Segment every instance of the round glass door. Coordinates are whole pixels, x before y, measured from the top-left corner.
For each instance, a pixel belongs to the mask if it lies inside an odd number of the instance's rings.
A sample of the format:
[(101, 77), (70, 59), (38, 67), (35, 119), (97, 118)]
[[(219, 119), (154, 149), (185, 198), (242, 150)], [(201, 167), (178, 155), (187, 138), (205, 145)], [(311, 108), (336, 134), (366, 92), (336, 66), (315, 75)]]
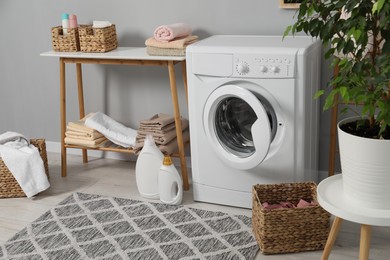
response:
[(204, 112), (205, 127), (205, 131), (217, 153), (225, 162), (233, 167), (243, 169), (249, 169), (254, 167), (261, 163), (267, 155), (271, 142), (275, 135), (277, 123), (275, 114), (270, 104), (262, 97), (236, 85), (226, 85), (219, 88), (211, 94), (206, 104)]
[(256, 113), (253, 110), (244, 100), (236, 97), (227, 97), (218, 104), (215, 114), (215, 127), (216, 133), (221, 145), (222, 145), (233, 154), (240, 157), (247, 157), (253, 154), (255, 151), (251, 129), (252, 125), (257, 119)]

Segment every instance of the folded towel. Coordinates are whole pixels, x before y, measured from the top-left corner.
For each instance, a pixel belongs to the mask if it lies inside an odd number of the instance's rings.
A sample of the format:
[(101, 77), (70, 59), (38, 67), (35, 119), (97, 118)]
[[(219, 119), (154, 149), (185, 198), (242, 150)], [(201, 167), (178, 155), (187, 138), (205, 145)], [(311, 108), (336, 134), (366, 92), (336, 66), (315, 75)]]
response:
[[(157, 144), (166, 144), (168, 143), (175, 138), (176, 138), (176, 128), (174, 127), (169, 131), (167, 132), (159, 130), (155, 128), (152, 130), (146, 130), (142, 127), (140, 127), (137, 132), (137, 140), (142, 140), (148, 135), (152, 135), (154, 139)], [(186, 130), (189, 126), (189, 122), (186, 118), (181, 120), (182, 131)], [(173, 123), (169, 125), (173, 125), (176, 123)]]
[(85, 126), (85, 120), (90, 117), (94, 115), (94, 113), (90, 113), (83, 118), (77, 121), (69, 122), (68, 122), (67, 126), (67, 130), (71, 131), (75, 131), (85, 133), (94, 134), (98, 133), (95, 129)]
[(161, 42), (157, 40), (153, 37), (149, 38), (145, 41), (145, 45), (148, 47), (164, 48), (169, 49), (178, 49), (182, 50), (186, 48), (188, 45), (193, 43), (197, 41), (198, 40), (198, 36), (194, 35), (190, 35), (182, 38), (179, 38), (169, 42)]
[(103, 28), (108, 27), (112, 25), (109, 21), (93, 21), (93, 26), (91, 27), (96, 28)]
[(168, 143), (175, 138), (176, 138), (176, 131), (175, 129), (171, 131), (164, 134), (157, 134), (155, 133), (151, 134), (151, 133), (146, 131), (142, 131), (138, 130), (136, 140), (137, 143), (137, 140), (142, 140), (146, 138), (147, 135), (152, 136), (156, 144), (166, 144)]
[[(176, 128), (173, 116), (162, 114), (157, 114), (159, 115), (155, 115), (149, 120), (142, 120), (139, 127), (138, 131), (140, 130), (142, 131), (159, 134), (163, 134), (171, 131), (175, 129)], [(182, 118), (181, 121), (182, 130), (183, 130), (189, 126), (189, 122), (188, 119)]]
[(103, 135), (95, 130), (95, 132), (91, 133), (86, 133), (84, 132), (69, 130), (68, 127), (66, 133), (65, 131), (65, 136), (76, 139), (91, 140), (95, 140), (99, 138), (104, 137)]
[(192, 29), (188, 24), (182, 23), (174, 23), (176, 24), (166, 25), (162, 25), (157, 27), (154, 32), (154, 38), (159, 41), (170, 41), (176, 38), (180, 37), (184, 37), (189, 35), (192, 33)]
[(156, 133), (156, 134), (160, 133), (162, 134), (167, 133), (175, 129), (175, 124), (174, 122), (170, 124), (162, 127), (160, 128), (154, 127), (156, 126), (140, 125), (140, 126), (138, 130), (150, 132), (152, 135)]
[(128, 147), (132, 147), (135, 145), (135, 141), (137, 133), (137, 131), (133, 129), (129, 128), (118, 122), (106, 115), (100, 112), (98, 112), (85, 120), (85, 125), (94, 129), (101, 133), (108, 139), (114, 143), (121, 146), (128, 148)]
[(157, 129), (161, 129), (165, 126), (169, 125), (175, 122), (174, 116), (161, 113), (153, 115), (150, 119), (142, 120), (140, 122), (140, 127), (145, 126), (151, 126), (156, 128)]
[(105, 137), (104, 136), (102, 137), (94, 140), (78, 139), (80, 138), (65, 137), (64, 141), (65, 141), (66, 144), (73, 145), (77, 145), (94, 148), (100, 147), (104, 147), (108, 142), (109, 140)]
[(38, 193), (45, 190), (51, 186), (46, 175), (43, 161), (37, 148), (33, 145), (29, 144), (27, 138), (20, 134), (15, 132), (6, 132), (0, 136), (0, 156), (5, 164), (29, 199)]
[[(166, 144), (162, 145), (157, 145), (160, 151), (164, 153), (165, 154), (172, 154), (177, 151), (178, 151), (178, 147), (177, 138), (174, 138), (173, 140)], [(134, 150), (135, 154), (139, 154), (139, 153), (143, 147), (144, 143), (144, 139), (137, 140), (137, 142), (134, 148)], [(183, 141), (184, 143), (188, 142), (190, 138), (189, 131), (189, 129), (187, 129), (182, 133)]]
[(151, 56), (186, 56), (186, 52), (185, 48), (183, 49), (177, 49), (159, 48), (147, 46), (146, 49), (147, 54)]

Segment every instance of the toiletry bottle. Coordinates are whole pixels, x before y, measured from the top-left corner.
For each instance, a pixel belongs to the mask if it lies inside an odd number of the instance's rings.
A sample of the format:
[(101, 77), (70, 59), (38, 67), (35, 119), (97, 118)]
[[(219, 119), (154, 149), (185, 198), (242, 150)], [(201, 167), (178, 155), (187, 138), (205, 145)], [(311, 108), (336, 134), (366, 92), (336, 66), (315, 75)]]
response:
[(160, 197), (160, 201), (167, 204), (176, 205), (180, 204), (182, 200), (183, 194), (183, 184), (181, 176), (173, 164), (170, 156), (165, 156), (162, 164), (159, 171), (158, 176), (158, 184)]
[(67, 14), (62, 14), (62, 23), (63, 35), (67, 35), (68, 31), (67, 31), (69, 27), (69, 15)]
[(69, 15), (69, 28), (77, 28), (78, 26), (77, 20), (77, 16), (73, 14)]
[(136, 182), (138, 190), (141, 196), (150, 199), (159, 199), (158, 184), (158, 174), (162, 161), (164, 157), (162, 153), (156, 145), (152, 135), (147, 135), (144, 141), (144, 145), (137, 159), (135, 168)]

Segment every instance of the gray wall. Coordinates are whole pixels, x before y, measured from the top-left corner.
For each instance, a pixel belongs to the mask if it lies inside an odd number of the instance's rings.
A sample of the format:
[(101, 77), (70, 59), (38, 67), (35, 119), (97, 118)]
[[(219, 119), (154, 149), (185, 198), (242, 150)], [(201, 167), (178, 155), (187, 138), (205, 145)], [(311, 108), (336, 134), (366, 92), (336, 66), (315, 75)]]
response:
[[(77, 14), (79, 24), (89, 24), (94, 20), (108, 20), (116, 24), (120, 46), (144, 46), (145, 39), (151, 36), (157, 25), (185, 22), (191, 25), (195, 34), (202, 38), (216, 34), (282, 35), (286, 27), (293, 23), (295, 11), (279, 9), (277, 0), (250, 0), (242, 1), (220, 0), (147, 0), (143, 1), (137, 0), (36, 0), (32, 1), (18, 0), (0, 0), (0, 133), (7, 131), (17, 131), (29, 137), (42, 137), (49, 141), (60, 142), (59, 99), (59, 63), (57, 58), (40, 57), (39, 54), (51, 49), (51, 40), (50, 27), (60, 25), (61, 13)], [(159, 112), (173, 113), (172, 109), (167, 71), (159, 67), (136, 67), (84, 65), (83, 69), (86, 112), (103, 111), (115, 119), (131, 127), (136, 128), (140, 120)], [(67, 120), (77, 120), (78, 108), (74, 65), (67, 65)], [(329, 113), (321, 113), (320, 156), (320, 170), (328, 169)], [(182, 83), (178, 76), (180, 107), (183, 116), (188, 116)], [(322, 80), (324, 87), (329, 76), (327, 66), (324, 62)], [(180, 75), (180, 66), (176, 71)]]

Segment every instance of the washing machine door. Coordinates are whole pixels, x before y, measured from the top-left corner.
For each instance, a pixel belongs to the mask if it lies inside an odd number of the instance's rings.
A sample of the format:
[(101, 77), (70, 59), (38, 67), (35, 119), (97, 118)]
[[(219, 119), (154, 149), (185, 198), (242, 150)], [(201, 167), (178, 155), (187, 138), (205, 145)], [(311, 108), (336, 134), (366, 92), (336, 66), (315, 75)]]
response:
[(209, 97), (204, 108), (204, 130), (209, 139), (211, 145), (223, 161), (232, 167), (239, 169), (252, 169), (261, 163), (266, 157), (270, 147), (272, 139), (272, 132), (270, 119), (262, 102), (255, 94), (248, 90), (237, 85), (223, 85), (214, 91)]

